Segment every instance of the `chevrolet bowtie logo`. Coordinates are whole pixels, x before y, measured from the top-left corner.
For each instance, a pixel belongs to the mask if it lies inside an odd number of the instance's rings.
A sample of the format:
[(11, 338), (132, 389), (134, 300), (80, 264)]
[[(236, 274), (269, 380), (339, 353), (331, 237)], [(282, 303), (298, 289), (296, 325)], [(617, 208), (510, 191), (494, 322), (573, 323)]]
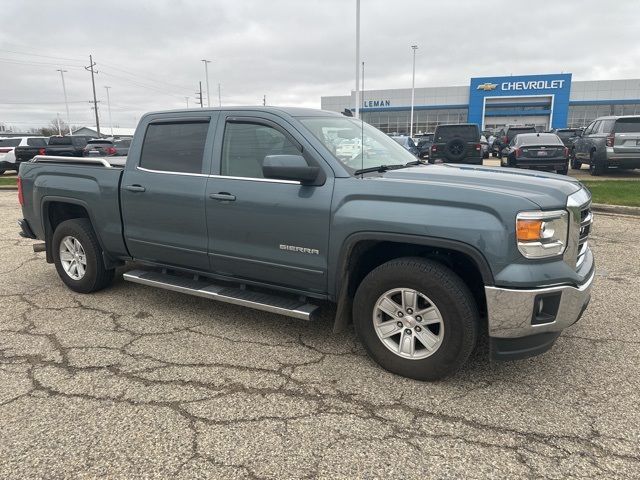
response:
[(485, 83), (477, 86), (477, 90), (481, 90), (488, 91), (494, 90), (497, 88), (497, 84), (489, 83)]

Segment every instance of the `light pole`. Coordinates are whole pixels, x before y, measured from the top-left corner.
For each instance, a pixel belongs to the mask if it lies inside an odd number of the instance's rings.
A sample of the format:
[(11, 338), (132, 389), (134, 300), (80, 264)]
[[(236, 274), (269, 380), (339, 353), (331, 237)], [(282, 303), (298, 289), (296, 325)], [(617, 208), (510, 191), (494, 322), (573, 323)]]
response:
[(108, 86), (105, 86), (107, 97), (108, 110), (109, 120), (111, 135), (113, 138), (113, 129), (111, 112), (110, 103), (109, 89), (112, 87)]
[(204, 59), (200, 60), (204, 63), (205, 71), (205, 75), (207, 94), (207, 106), (209, 109), (210, 105), (210, 92), (209, 83), (208, 68), (208, 64), (212, 62), (211, 61)]
[(221, 85), (222, 84), (218, 83), (218, 97), (219, 107), (221, 107)]
[(418, 45), (412, 45), (411, 47), (413, 51), (413, 64), (412, 85), (411, 98), (410, 121), (410, 137), (413, 138), (413, 117), (414, 111), (415, 89), (415, 72), (416, 50), (418, 49)]
[(356, 57), (355, 68), (356, 72), (355, 85), (355, 118), (359, 118), (360, 102), (359, 88), (360, 88), (359, 82), (360, 66), (360, 0), (356, 0)]
[(187, 96), (185, 97), (186, 103), (186, 108), (189, 109), (189, 97)]
[(60, 72), (62, 81), (63, 91), (65, 103), (66, 113), (68, 126), (69, 130), (69, 134), (72, 135), (72, 132), (70, 118), (66, 88), (64, 77), (64, 73), (68, 71), (62, 69), (58, 69), (56, 70)]

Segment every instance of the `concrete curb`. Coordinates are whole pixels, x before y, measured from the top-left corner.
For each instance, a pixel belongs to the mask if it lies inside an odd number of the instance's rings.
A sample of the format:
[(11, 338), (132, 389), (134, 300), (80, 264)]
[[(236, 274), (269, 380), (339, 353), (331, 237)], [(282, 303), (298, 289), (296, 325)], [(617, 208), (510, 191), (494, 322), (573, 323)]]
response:
[(592, 204), (592, 211), (599, 213), (603, 213), (619, 215), (623, 215), (636, 216), (640, 217), (640, 207), (623, 206), (604, 204), (599, 204), (596, 203)]
[(0, 185), (0, 191), (6, 191), (17, 190), (17, 186), (15, 185)]

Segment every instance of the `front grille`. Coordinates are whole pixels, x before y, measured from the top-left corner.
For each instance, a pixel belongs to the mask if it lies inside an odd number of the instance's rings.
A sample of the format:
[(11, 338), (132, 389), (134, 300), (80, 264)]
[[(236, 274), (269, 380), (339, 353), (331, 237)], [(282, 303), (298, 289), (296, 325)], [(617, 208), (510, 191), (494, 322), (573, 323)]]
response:
[(590, 204), (580, 210), (580, 225), (578, 247), (578, 253), (576, 265), (576, 269), (580, 267), (584, 260), (588, 245), (588, 238), (590, 234), (592, 225), (593, 217)]

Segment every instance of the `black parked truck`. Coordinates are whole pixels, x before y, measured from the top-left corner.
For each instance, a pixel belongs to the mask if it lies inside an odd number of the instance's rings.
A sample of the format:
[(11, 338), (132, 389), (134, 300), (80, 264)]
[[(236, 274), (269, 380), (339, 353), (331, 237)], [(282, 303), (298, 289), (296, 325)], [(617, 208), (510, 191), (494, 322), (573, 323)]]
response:
[(87, 144), (88, 141), (93, 139), (93, 137), (87, 136), (81, 136), (70, 135), (66, 136), (53, 136), (49, 138), (48, 145), (38, 154), (51, 156), (82, 157), (84, 154), (84, 148)]

